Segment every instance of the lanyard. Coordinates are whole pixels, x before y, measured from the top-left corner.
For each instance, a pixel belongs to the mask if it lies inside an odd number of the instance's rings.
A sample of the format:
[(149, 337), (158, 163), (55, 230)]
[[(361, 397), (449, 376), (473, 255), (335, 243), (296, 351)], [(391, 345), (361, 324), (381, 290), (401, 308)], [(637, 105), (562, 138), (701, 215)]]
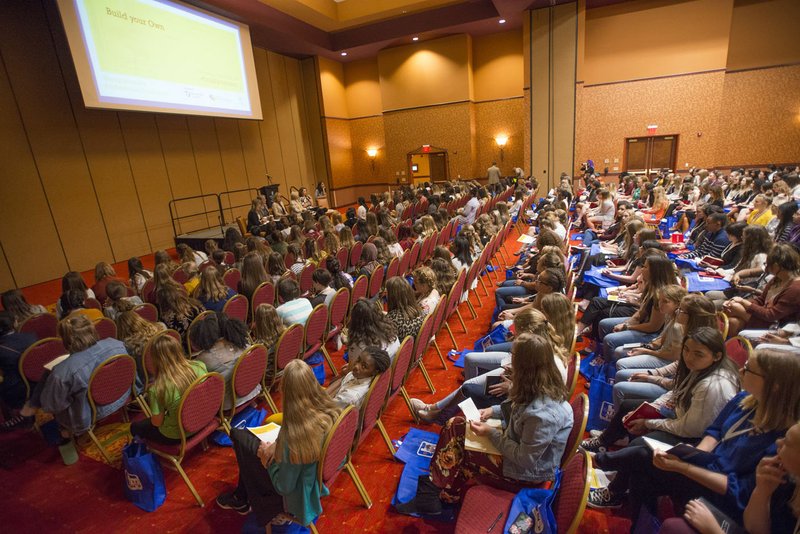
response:
[(754, 410), (751, 410), (746, 413), (730, 427), (723, 437), (721, 443), (747, 433), (753, 430), (753, 427), (741, 429), (738, 428), (743, 425), (746, 420), (750, 417)]

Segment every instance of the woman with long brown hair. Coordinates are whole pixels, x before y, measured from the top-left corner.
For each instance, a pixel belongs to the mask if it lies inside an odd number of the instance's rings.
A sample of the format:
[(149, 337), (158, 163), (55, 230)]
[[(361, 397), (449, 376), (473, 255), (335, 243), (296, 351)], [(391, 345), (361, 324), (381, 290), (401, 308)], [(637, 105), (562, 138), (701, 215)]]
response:
[(328, 493), (317, 481), (317, 470), (325, 437), (339, 415), (340, 409), (335, 402), (320, 386), (311, 368), (302, 360), (296, 359), (286, 364), (281, 383), (283, 402), (283, 419), (276, 441), (267, 443), (263, 442), (248, 430), (234, 428), (231, 432), (239, 473), (238, 485), (233, 491), (221, 494), (216, 501), (221, 508), (233, 510), (243, 514), (252, 509), (259, 525), (285, 521), (286, 514), (303, 525), (309, 525), (322, 511), (320, 498)]
[(386, 317), (397, 326), (398, 339), (402, 341), (407, 336), (417, 337), (425, 316), (415, 297), (413, 290), (405, 278), (396, 276), (389, 279), (386, 284), (388, 312)]
[[(520, 483), (536, 483), (554, 479), (573, 423), (572, 411), (567, 401), (567, 389), (554, 361), (552, 343), (540, 336), (522, 333), (512, 347), (511, 385), (508, 398), (504, 403), (480, 411), (481, 422), (472, 421), (468, 422), (462, 417), (456, 417), (448, 421), (441, 432), (431, 465), (431, 474), (420, 477), (416, 497), (408, 503), (396, 505), (397, 512), (409, 514), (436, 514), (441, 512), (442, 502), (459, 502), (469, 482), (477, 473), (503, 482)], [(463, 441), (468, 433), (488, 437), (500, 456), (465, 450)]]
[(191, 323), (203, 310), (202, 304), (194, 298), (190, 298), (183, 290), (168, 286), (157, 293), (157, 304), (161, 321), (169, 328), (177, 331), (184, 337)]

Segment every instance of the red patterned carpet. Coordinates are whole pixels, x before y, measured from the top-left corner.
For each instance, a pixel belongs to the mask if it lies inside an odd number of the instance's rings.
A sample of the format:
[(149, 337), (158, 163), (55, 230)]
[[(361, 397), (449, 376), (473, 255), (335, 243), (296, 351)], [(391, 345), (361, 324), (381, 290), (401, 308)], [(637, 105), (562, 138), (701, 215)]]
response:
[[(129, 503), (123, 495), (123, 477), (121, 471), (82, 454), (79, 462), (69, 467), (64, 466), (56, 449), (48, 448), (34, 432), (0, 435), (0, 500), (4, 503), (3, 530), (7, 532), (77, 532), (86, 533), (127, 532), (238, 532), (245, 519), (234, 512), (219, 509), (213, 501), (219, 493), (232, 487), (236, 481), (236, 464), (232, 450), (211, 445), (208, 451), (195, 450), (184, 462), (184, 467), (207, 506), (199, 508), (177, 472), (164, 468), (168, 495), (166, 503), (156, 512), (146, 513)], [(374, 430), (353, 457), (353, 463), (374, 503), (371, 509), (366, 509), (348, 475), (342, 472), (331, 489), (331, 495), (323, 500), (324, 513), (317, 524), (321, 533), (402, 532), (406, 533), (453, 532), (454, 524), (425, 521), (395, 514), (389, 505), (404, 465), (393, 460), (378, 431)], [(407, 385), (409, 395), (427, 400), (445, 394), (460, 383), (460, 369), (448, 364), (447, 370), (443, 370), (435, 351), (431, 348), (424, 358), (437, 390), (436, 396), (430, 394), (419, 371), (415, 372)], [(479, 317), (472, 321), (465, 305), (462, 310), (469, 332), (464, 333), (456, 317), (449, 321), (460, 348), (472, 347), (476, 338), (485, 333), (494, 304), (493, 291), (490, 287), (490, 297), (480, 297), (484, 307), (475, 307)], [(392, 440), (401, 437), (413, 423), (403, 400), (398, 395), (382, 418)], [(588, 513), (580, 529), (584, 532), (609, 532), (605, 514)], [(437, 336), (443, 352), (454, 347), (446, 334)], [(339, 351), (332, 356), (339, 365), (344, 364)], [(585, 391), (581, 383), (577, 392)]]

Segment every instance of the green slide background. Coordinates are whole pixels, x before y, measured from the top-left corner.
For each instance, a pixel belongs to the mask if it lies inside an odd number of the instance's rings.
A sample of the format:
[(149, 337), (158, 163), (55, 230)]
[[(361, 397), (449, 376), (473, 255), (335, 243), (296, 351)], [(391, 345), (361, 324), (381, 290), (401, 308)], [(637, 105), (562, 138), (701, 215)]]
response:
[[(206, 88), (226, 90), (235, 92), (244, 91), (245, 86), (240, 65), (241, 52), (234, 33), (212, 27), (158, 8), (127, 0), (86, 0), (85, 4), (99, 62), (102, 70), (113, 73), (142, 77)], [(127, 14), (127, 20), (107, 14), (106, 8)], [(148, 25), (148, 19), (163, 26), (164, 30), (157, 29)], [(131, 21), (133, 16), (145, 20), (145, 25)]]

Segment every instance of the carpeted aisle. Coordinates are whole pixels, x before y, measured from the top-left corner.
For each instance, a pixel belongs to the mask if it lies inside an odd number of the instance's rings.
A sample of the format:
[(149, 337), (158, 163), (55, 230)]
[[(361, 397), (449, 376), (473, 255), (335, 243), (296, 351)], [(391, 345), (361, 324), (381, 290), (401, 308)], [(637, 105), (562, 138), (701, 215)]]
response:
[[(236, 465), (232, 450), (211, 445), (208, 451), (194, 450), (182, 464), (207, 506), (199, 508), (177, 472), (164, 468), (168, 495), (166, 503), (156, 512), (146, 514), (124, 499), (122, 471), (82, 454), (79, 462), (69, 468), (63, 465), (56, 449), (48, 448), (33, 431), (0, 436), (0, 499), (4, 504), (3, 523), (5, 531), (22, 533), (43, 531), (95, 533), (118, 532), (238, 532), (245, 518), (216, 506), (213, 498), (236, 484)], [(366, 509), (348, 475), (343, 471), (330, 489), (332, 494), (323, 500), (324, 512), (318, 523), (319, 532), (393, 532), (448, 533), (454, 531), (454, 524), (425, 521), (395, 514), (389, 505), (404, 465), (394, 461), (378, 431), (373, 430), (353, 458), (353, 463), (374, 503), (371, 509)], [(448, 370), (443, 370), (435, 350), (431, 347), (424, 359), (437, 390), (436, 394), (430, 394), (419, 370), (413, 374), (407, 386), (410, 395), (425, 400), (438, 399), (460, 384), (461, 370), (448, 362)], [(471, 347), (476, 339), (486, 331), (494, 304), (493, 294), (494, 278), (485, 281), (491, 295), (484, 297), (478, 292), (484, 307), (475, 306), (479, 318), (471, 321), (467, 306), (460, 306), (469, 331), (465, 334), (456, 317), (449, 321), (460, 348)], [(398, 439), (407, 432), (413, 421), (402, 399), (398, 395), (384, 414), (383, 420), (391, 439)], [(447, 332), (437, 337), (443, 353), (453, 348)], [(344, 364), (341, 351), (333, 354), (334, 362)], [(432, 425), (421, 425), (425, 430), (439, 431)], [(508, 250), (518, 234), (512, 232)], [(585, 532), (600, 532), (604, 530), (592, 527)], [(581, 383), (577, 392), (586, 391)], [(600, 524), (590, 521), (596, 527)]]

